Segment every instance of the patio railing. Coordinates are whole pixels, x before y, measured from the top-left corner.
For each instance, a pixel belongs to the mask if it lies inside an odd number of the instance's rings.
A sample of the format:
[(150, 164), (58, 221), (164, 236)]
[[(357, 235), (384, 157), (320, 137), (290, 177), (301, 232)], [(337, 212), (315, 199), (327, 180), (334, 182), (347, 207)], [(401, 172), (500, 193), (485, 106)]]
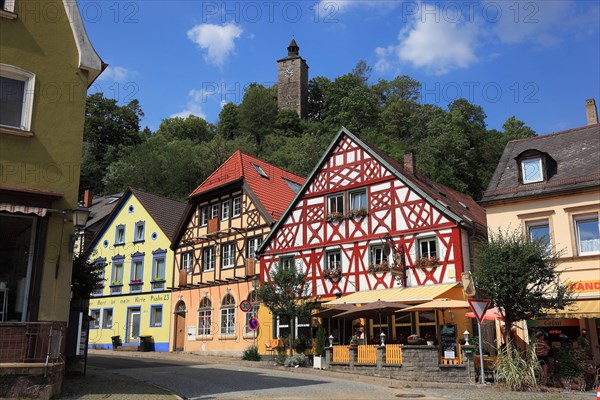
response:
[(46, 362), (53, 362), (62, 361), (61, 352), (61, 347), (66, 334), (66, 324), (47, 322), (29, 322), (25, 323), (0, 323), (0, 362), (21, 363)]
[(440, 358), (440, 362), (438, 362), (442, 365), (455, 365), (462, 364), (463, 362), (461, 345), (459, 343), (457, 346), (457, 353), (455, 358), (444, 358), (442, 353)]
[(398, 344), (387, 344), (385, 351), (386, 356), (385, 360), (385, 364), (389, 364), (400, 365), (402, 364), (402, 345)]
[(332, 362), (337, 363), (349, 363), (349, 350), (348, 346), (333, 346), (333, 358)]
[(378, 345), (358, 345), (357, 352), (357, 362), (360, 364), (377, 364), (377, 349)]

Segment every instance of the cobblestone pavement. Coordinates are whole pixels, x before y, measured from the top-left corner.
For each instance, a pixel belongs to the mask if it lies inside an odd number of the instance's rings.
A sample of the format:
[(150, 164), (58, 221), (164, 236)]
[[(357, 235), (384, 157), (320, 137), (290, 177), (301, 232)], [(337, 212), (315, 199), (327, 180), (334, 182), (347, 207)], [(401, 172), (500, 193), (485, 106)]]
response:
[[(349, 398), (343, 382), (350, 384), (359, 382), (378, 385), (380, 390), (379, 394), (385, 394), (385, 398), (419, 398), (423, 399), (474, 400), (503, 400), (507, 399), (524, 400), (592, 400), (596, 398), (595, 392), (584, 392), (566, 393), (557, 389), (541, 392), (516, 393), (507, 391), (497, 385), (475, 385), (404, 382), (391, 379), (373, 377), (306, 368), (293, 369), (273, 366), (272, 362), (249, 362), (230, 357), (209, 356), (186, 353), (132, 353), (91, 350), (90, 357), (99, 356), (123, 357), (135, 362), (136, 359), (147, 362), (155, 360), (183, 362), (196, 365), (192, 368), (206, 368), (211, 365), (221, 368), (242, 371), (249, 369), (263, 369), (262, 374), (276, 378), (279, 374), (288, 373), (297, 374), (299, 379), (307, 379), (340, 382), (340, 392), (327, 392), (321, 399), (375, 399), (365, 392), (355, 393)], [(178, 397), (172, 393), (135, 378), (144, 379), (143, 374), (136, 374), (131, 368), (120, 371), (116, 369), (110, 371), (100, 368), (88, 367), (88, 377), (68, 378), (65, 383), (64, 399), (94, 399), (103, 398), (125, 400), (150, 399), (174, 399)], [(281, 399), (302, 398), (283, 391), (278, 394), (243, 392), (230, 391), (214, 397), (200, 396), (195, 399)], [(306, 392), (312, 399), (320, 396)], [(166, 382), (156, 382), (161, 386)], [(268, 373), (265, 369), (273, 371)]]

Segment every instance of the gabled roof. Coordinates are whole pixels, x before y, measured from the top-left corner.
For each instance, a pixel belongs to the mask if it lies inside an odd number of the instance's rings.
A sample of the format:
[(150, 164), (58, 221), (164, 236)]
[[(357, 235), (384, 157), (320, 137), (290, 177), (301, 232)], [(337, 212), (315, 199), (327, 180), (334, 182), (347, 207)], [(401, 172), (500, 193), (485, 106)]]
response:
[(275, 220), (279, 219), (296, 193), (288, 182), (291, 182), (297, 186), (303, 185), (305, 179), (269, 163), (246, 154), (238, 150), (191, 193), (190, 198), (204, 195), (214, 190), (237, 181), (243, 181), (247, 183), (269, 215)]
[(154, 194), (135, 189), (130, 188), (130, 190), (135, 196), (169, 239), (172, 240), (176, 232), (176, 229), (185, 209), (186, 205), (184, 203)]
[(138, 189), (128, 188), (122, 195), (112, 210), (109, 216), (105, 220), (100, 228), (96, 232), (90, 244), (86, 249), (86, 254), (97, 245), (97, 242), (103, 234), (132, 195), (137, 198), (148, 213), (167, 237), (172, 241), (176, 231), (176, 229), (185, 209), (186, 205), (181, 202), (143, 191)]
[(310, 174), (302, 187), (281, 218), (276, 224), (263, 242), (257, 253), (261, 253), (267, 246), (279, 227), (301, 198), (342, 137), (346, 135), (360, 146), (375, 159), (385, 166), (389, 171), (432, 205), (439, 211), (460, 225), (467, 226), (480, 234), (486, 234), (486, 220), (485, 211), (469, 196), (458, 192), (417, 173), (413, 174), (405, 169), (402, 164), (392, 158), (376, 147), (359, 138), (344, 127), (342, 127), (331, 143), (321, 159)]
[[(550, 195), (561, 192), (578, 190), (600, 186), (600, 170), (598, 166), (600, 162), (600, 124), (595, 124), (545, 135), (512, 141), (507, 144), (495, 171), (481, 201), (482, 204), (498, 201), (504, 201), (538, 195)], [(556, 173), (550, 176), (548, 180), (538, 183), (522, 184), (519, 180), (519, 168), (516, 157), (528, 150), (535, 150), (541, 154), (546, 153), (556, 162)]]
[(102, 222), (111, 212), (117, 204), (118, 200), (123, 196), (123, 192), (115, 194), (104, 196), (94, 196), (92, 200), (92, 204), (90, 208), (90, 215), (86, 224), (85, 229), (87, 230), (96, 225)]

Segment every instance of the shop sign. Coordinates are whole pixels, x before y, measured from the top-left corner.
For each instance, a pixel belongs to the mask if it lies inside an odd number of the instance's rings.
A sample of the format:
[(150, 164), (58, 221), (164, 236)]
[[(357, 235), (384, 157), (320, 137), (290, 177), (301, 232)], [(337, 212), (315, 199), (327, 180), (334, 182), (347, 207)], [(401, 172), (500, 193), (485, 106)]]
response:
[(532, 320), (528, 320), (527, 323), (528, 327), (554, 327), (579, 326), (579, 320), (570, 318), (571, 319), (554, 319)]
[(596, 293), (600, 291), (600, 280), (586, 280), (588, 281), (568, 282), (568, 284), (573, 292), (596, 292)]

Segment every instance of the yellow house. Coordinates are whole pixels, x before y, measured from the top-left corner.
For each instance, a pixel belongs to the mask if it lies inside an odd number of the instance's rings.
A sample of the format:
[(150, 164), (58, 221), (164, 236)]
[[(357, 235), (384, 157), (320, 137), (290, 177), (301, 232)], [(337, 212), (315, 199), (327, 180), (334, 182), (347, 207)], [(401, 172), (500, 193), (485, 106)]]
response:
[(600, 363), (598, 332), (600, 332), (600, 216), (600, 129), (594, 100), (588, 100), (587, 108), (588, 120), (587, 126), (541, 136), (513, 141), (508, 143), (481, 203), (486, 208), (488, 228), (492, 231), (520, 230), (530, 238), (547, 238), (549, 247), (555, 252), (561, 252), (559, 269), (563, 281), (571, 284), (576, 300), (573, 305), (546, 320), (528, 321), (529, 328), (542, 329), (550, 334), (550, 341), (558, 341), (559, 335), (565, 335), (575, 341), (583, 328), (587, 329), (595, 364)]
[(173, 275), (173, 253), (170, 249), (171, 241), (180, 218), (185, 208), (183, 203), (139, 190), (130, 188), (124, 194), (92, 241), (86, 253), (88, 259), (105, 265), (104, 274), (104, 284), (93, 293), (90, 302), (89, 348), (112, 349), (113, 338), (120, 337), (116, 341), (125, 346), (137, 346), (149, 336), (150, 350), (161, 351), (169, 351), (170, 316), (171, 294), (170, 285)]
[[(67, 326), (71, 290), (73, 215), (77, 202), (87, 89), (103, 70), (104, 64), (93, 48), (85, 31), (77, 3), (69, 0), (50, 0), (43, 2), (0, 0), (0, 239), (0, 376), (6, 371), (2, 363), (28, 363), (24, 367), (25, 375), (30, 377), (39, 372), (45, 382), (15, 385), (6, 392), (0, 386), (0, 397), (42, 397), (60, 393), (66, 355)], [(45, 363), (49, 359), (50, 367), (37, 369), (31, 363)], [(42, 10), (51, 10), (52, 18), (44, 18)]]

